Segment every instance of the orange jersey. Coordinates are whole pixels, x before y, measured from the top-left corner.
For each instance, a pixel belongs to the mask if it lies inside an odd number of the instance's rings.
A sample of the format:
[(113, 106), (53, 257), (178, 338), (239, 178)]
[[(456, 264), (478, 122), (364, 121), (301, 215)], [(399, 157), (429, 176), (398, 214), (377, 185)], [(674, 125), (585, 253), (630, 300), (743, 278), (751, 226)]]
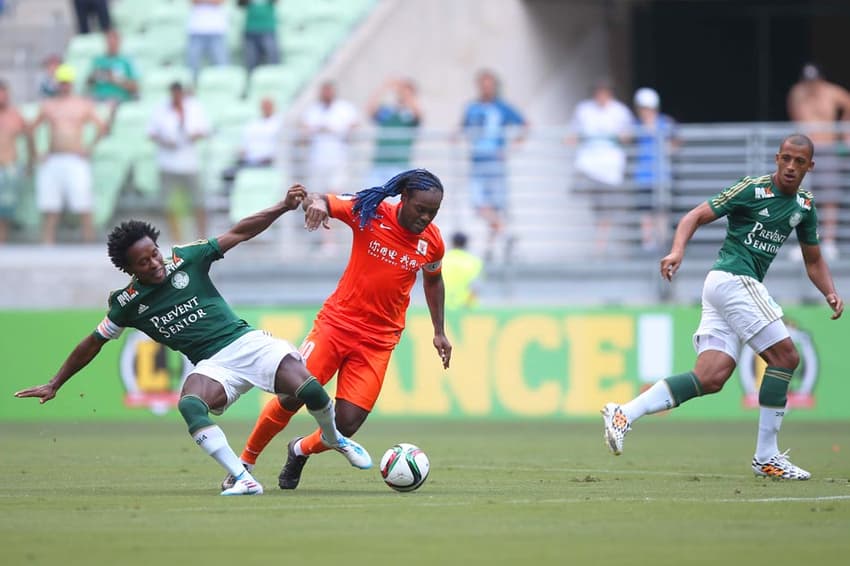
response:
[(410, 293), (420, 268), (428, 274), (439, 274), (445, 246), (439, 230), (433, 222), (420, 234), (415, 234), (399, 225), (397, 214), (400, 204), (381, 203), (377, 209), (375, 218), (362, 230), (359, 226), (359, 217), (355, 217), (352, 211), (355, 202), (352, 196), (328, 195), (330, 216), (349, 225), (353, 231), (353, 241), (349, 262), (335, 291), (325, 302), (317, 317), (319, 321), (335, 326), (378, 345), (393, 346), (397, 343), (404, 328), (406, 311), (410, 301)]

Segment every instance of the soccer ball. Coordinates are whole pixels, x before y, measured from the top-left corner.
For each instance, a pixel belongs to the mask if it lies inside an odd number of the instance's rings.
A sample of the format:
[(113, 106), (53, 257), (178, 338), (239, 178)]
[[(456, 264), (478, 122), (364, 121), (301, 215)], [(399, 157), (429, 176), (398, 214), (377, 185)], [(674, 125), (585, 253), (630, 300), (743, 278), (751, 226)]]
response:
[(426, 454), (415, 445), (407, 443), (399, 443), (387, 450), (380, 461), (380, 473), (386, 484), (396, 491), (407, 492), (416, 490), (424, 483), (428, 476), (430, 468), (430, 463)]

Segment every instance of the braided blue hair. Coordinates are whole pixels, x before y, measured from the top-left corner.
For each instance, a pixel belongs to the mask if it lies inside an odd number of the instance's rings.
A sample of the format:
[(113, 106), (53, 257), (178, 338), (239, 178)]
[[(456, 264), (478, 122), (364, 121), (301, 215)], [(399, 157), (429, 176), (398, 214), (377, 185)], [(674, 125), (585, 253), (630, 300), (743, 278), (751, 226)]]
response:
[(405, 189), (426, 191), (433, 189), (443, 192), (443, 187), (439, 179), (432, 173), (425, 169), (413, 169), (397, 174), (381, 186), (373, 187), (359, 191), (354, 195), (355, 203), (353, 209), (354, 216), (360, 216), (360, 228), (363, 229), (376, 215), (377, 207), (385, 198), (401, 194)]

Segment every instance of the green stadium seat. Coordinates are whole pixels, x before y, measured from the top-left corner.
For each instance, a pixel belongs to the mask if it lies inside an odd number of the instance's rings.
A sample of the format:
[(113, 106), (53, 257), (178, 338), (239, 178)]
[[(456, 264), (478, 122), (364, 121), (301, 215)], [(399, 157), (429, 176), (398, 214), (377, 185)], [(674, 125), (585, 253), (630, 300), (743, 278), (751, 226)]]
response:
[[(73, 61), (90, 60), (96, 56), (104, 53), (106, 48), (105, 40), (103, 34), (99, 33), (91, 33), (89, 34), (82, 34), (73, 36), (68, 45), (64, 55), (65, 62)], [(78, 79), (80, 78), (78, 72)]]
[(112, 218), (119, 195), (126, 181), (132, 156), (128, 149), (118, 140), (113, 140), (106, 138), (96, 145), (92, 157), (92, 171), (94, 199), (93, 221), (96, 226), (102, 227)]
[(203, 67), (197, 80), (196, 95), (202, 100), (236, 100), (244, 95), (247, 75), (244, 67), (235, 65)]
[(160, 186), (159, 181), (159, 172), (156, 160), (156, 146), (146, 138), (136, 148), (132, 169), (132, 184), (135, 189), (142, 193), (150, 195), (155, 195), (159, 193)]
[(120, 104), (115, 114), (115, 118), (111, 130), (111, 135), (118, 136), (126, 139), (129, 135), (131, 141), (133, 136), (144, 138), (149, 119), (153, 110), (153, 106), (149, 102), (135, 101), (131, 101)]
[(183, 66), (166, 66), (157, 68), (151, 69), (144, 74), (141, 79), (141, 86), (142, 96), (147, 99), (159, 100), (168, 96), (168, 88), (171, 83), (178, 81), (185, 85), (191, 84), (192, 74), (188, 68)]
[(250, 79), (249, 98), (255, 107), (259, 100), (265, 97), (271, 97), (280, 104), (288, 103), (304, 83), (308, 76), (304, 65), (288, 62), (282, 65), (267, 65), (257, 67), (253, 72)]
[(283, 177), (278, 169), (268, 168), (248, 168), (240, 170), (236, 178), (231, 196), (229, 216), (234, 223), (249, 215), (274, 204), (282, 198), (283, 192)]
[(259, 108), (254, 104), (241, 100), (237, 100), (216, 108), (211, 108), (210, 117), (215, 128), (220, 131), (225, 129), (230, 130), (234, 128), (240, 129), (250, 121), (256, 118), (259, 114)]

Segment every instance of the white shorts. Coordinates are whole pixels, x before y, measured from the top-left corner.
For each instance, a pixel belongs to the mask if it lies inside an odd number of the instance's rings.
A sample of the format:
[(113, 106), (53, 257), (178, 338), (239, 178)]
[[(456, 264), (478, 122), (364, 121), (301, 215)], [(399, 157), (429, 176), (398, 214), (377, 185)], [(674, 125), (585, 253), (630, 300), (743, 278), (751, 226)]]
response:
[(256, 330), (244, 335), (209, 358), (199, 362), (192, 372), (201, 374), (221, 383), (226, 392), (227, 402), (223, 408), (210, 411), (214, 414), (220, 415), (244, 393), (255, 387), (270, 393), (274, 393), (275, 375), (282, 360), (289, 355), (293, 355), (299, 360), (303, 360), (297, 349), (287, 341), (275, 338), (263, 331)]
[(57, 213), (63, 211), (63, 204), (67, 201), (68, 209), (75, 213), (82, 213), (91, 212), (93, 207), (92, 182), (91, 164), (83, 157), (73, 154), (50, 154), (38, 170), (36, 182), (36, 203), (38, 210), (42, 212)]
[(698, 354), (706, 350), (718, 350), (724, 352), (737, 361), (741, 343), (746, 341), (758, 354), (790, 335), (782, 320), (783, 310), (772, 298), (763, 284), (751, 277), (731, 274), (726, 272), (713, 270), (706, 276), (702, 296), (702, 314), (699, 326), (693, 337), (693, 343)]

